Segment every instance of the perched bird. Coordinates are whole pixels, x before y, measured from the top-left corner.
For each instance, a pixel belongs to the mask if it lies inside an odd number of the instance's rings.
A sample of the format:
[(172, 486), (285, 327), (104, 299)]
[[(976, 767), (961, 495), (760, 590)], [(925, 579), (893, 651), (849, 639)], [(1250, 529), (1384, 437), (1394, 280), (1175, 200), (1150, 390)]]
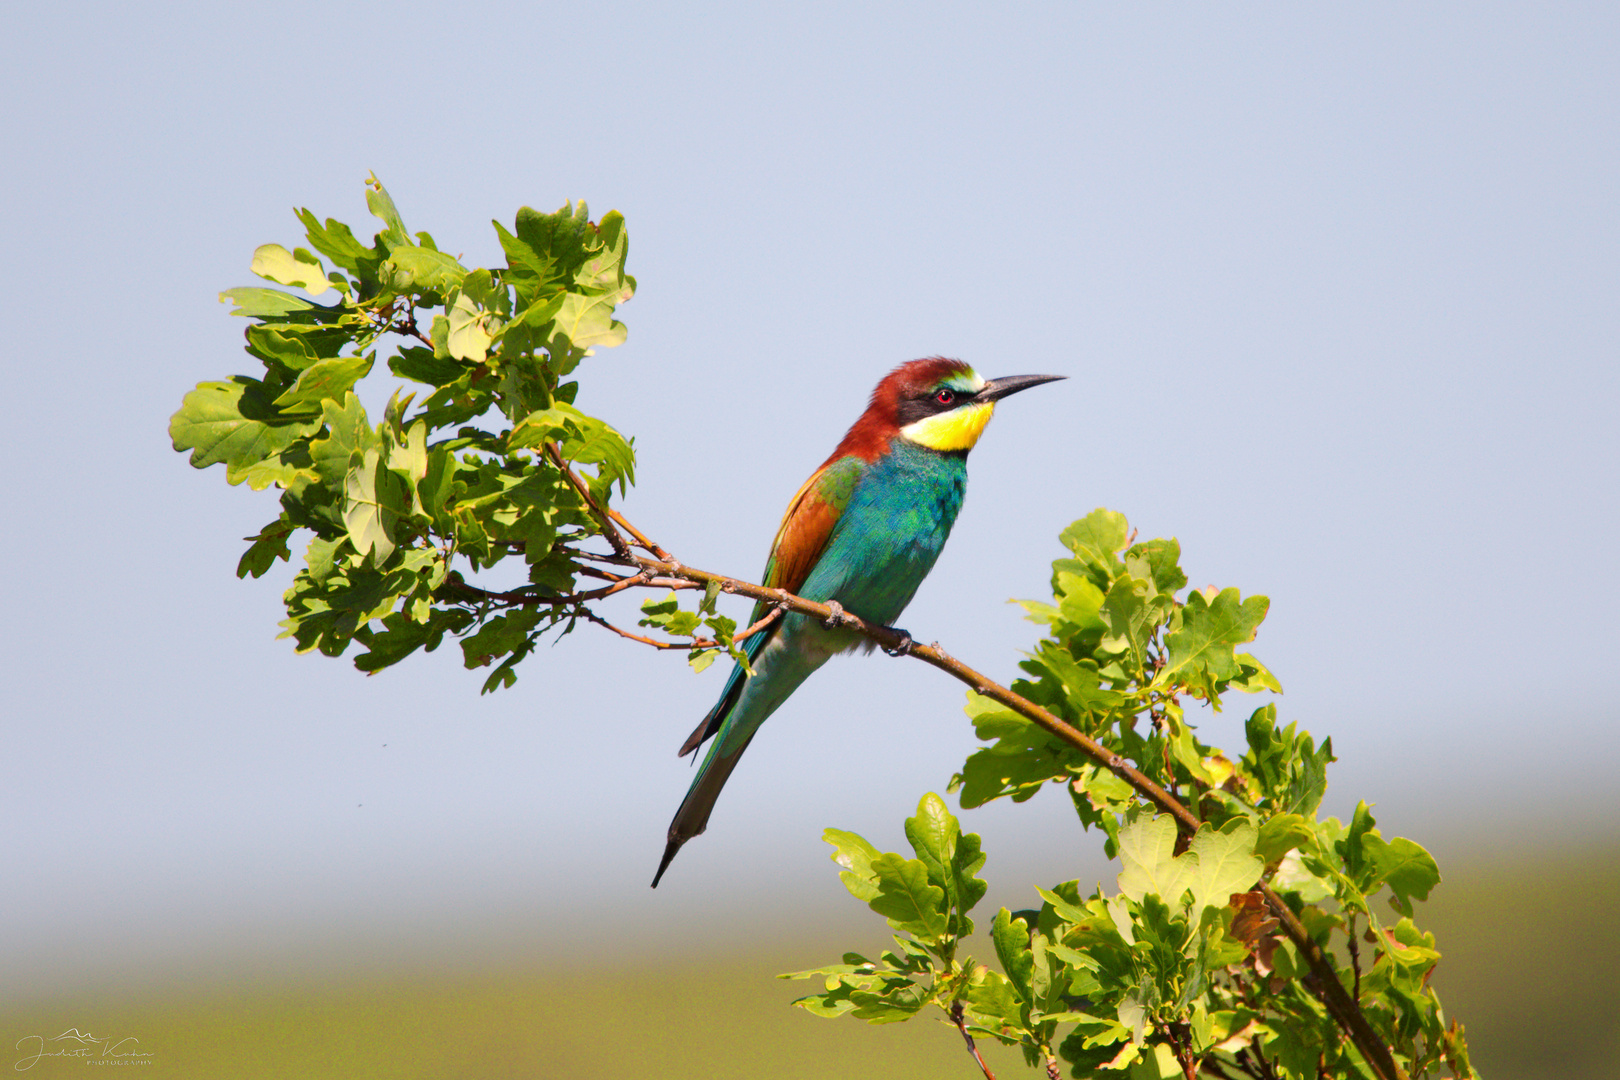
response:
[[(1063, 376), (1031, 375), (984, 380), (960, 360), (929, 358), (902, 364), (876, 386), (868, 407), (825, 462), (793, 496), (772, 546), (762, 584), (843, 609), (869, 622), (888, 625), (898, 618), (936, 561), (961, 507), (966, 483), (966, 456), (990, 420), (996, 400)], [(790, 612), (740, 643), (755, 673), (735, 665), (719, 699), (678, 752), (685, 757), (712, 736), (714, 740), (668, 830), (667, 846), (652, 884), (655, 889), (682, 844), (704, 831), (717, 797), (759, 727), (805, 679), (835, 653), (873, 645), (872, 639)], [(759, 620), (770, 607), (761, 601), (750, 622)]]

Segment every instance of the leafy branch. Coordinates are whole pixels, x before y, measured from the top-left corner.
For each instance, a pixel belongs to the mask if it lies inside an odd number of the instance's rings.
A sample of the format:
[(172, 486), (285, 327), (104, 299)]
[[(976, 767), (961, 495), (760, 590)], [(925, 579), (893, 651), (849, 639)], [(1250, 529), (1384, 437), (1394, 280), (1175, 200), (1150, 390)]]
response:
[[(892, 1023), (937, 1008), (989, 1078), (975, 1035), (1018, 1046), (1053, 1078), (1067, 1059), (1074, 1075), (1312, 1077), (1320, 1075), (1423, 1076), (1444, 1065), (1457, 1077), (1474, 1076), (1460, 1025), (1447, 1027), (1428, 979), (1440, 954), (1411, 918), (1440, 876), (1427, 851), (1404, 837), (1384, 841), (1364, 803), (1349, 823), (1317, 817), (1333, 752), (1261, 706), (1245, 724), (1246, 752), (1234, 759), (1197, 740), (1187, 704), (1219, 708), (1229, 692), (1281, 691), (1270, 671), (1240, 647), (1254, 639), (1269, 602), (1228, 589), (1187, 590), (1176, 540), (1137, 541), (1121, 515), (1099, 509), (1061, 534), (1069, 555), (1053, 563), (1052, 601), (1023, 604), (1045, 635), (1021, 665), (1027, 676), (1005, 687), (932, 645), (842, 609), (683, 564), (612, 507), (636, 477), (634, 441), (575, 406), (583, 361), (626, 338), (614, 310), (634, 294), (623, 218), (612, 212), (593, 224), (583, 204), (547, 214), (521, 209), (511, 230), (495, 223), (506, 265), (469, 269), (405, 226), (388, 193), (373, 178), (365, 198), (382, 227), (367, 246), (343, 223), (298, 211), (311, 249), (261, 246), (250, 269), (284, 289), (240, 288), (221, 293), (247, 321), (246, 348), (264, 373), (197, 385), (170, 422), (172, 442), (200, 468), (223, 463), (229, 483), (280, 491), (280, 514), (249, 539), (237, 576), (261, 576), (292, 556), (291, 537), (311, 536), (287, 594), (283, 637), (335, 657), (359, 643), (355, 666), (371, 674), (457, 638), (467, 668), (492, 667), (483, 690), (509, 687), (543, 636), (590, 624), (658, 650), (683, 650), (698, 671), (724, 657), (748, 667), (743, 641), (781, 619), (817, 619), (939, 668), (969, 687), (967, 711), (986, 746), (970, 756), (950, 785), (964, 808), (1062, 785), (1083, 827), (1100, 829), (1123, 865), (1117, 892), (1083, 895), (1072, 880), (1039, 891), (1041, 907), (996, 914), (989, 930), (1000, 972), (962, 954), (986, 856), (933, 793), (905, 828), (915, 857), (879, 852), (857, 834), (828, 830), (846, 886), (896, 930), (896, 949), (809, 972), (825, 989), (799, 1003), (814, 1012)], [(427, 394), (396, 392), (374, 424), (354, 391), (379, 361)], [(596, 605), (637, 588), (666, 594), (641, 604), (640, 632), (612, 623)], [(756, 601), (746, 627), (717, 611), (722, 594)], [(1369, 902), (1386, 888), (1400, 919), (1386, 926)], [(520, 563), (525, 581), (487, 584), (510, 561)], [(1335, 935), (1345, 935), (1347, 965), (1335, 953)]]

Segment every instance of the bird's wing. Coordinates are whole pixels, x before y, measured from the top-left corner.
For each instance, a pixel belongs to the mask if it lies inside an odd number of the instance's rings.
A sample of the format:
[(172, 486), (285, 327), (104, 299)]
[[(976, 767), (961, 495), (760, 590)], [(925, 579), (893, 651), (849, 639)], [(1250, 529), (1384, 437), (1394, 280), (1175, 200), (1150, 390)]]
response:
[(808, 577), (823, 552), (839, 518), (848, 504), (856, 484), (866, 469), (865, 461), (853, 456), (846, 456), (828, 462), (815, 472), (793, 497), (773, 542), (763, 581), (768, 588), (779, 588), (796, 593)]
[[(805, 582), (820, 557), (866, 466), (858, 457), (848, 456), (827, 462), (810, 477), (792, 497), (773, 544), (763, 579), (764, 586), (796, 592)], [(744, 675), (741, 665), (734, 667), (715, 707), (703, 718), (679, 750), (680, 757), (694, 752), (703, 742), (717, 733), (741, 692)], [(783, 623), (781, 618), (739, 643), (753, 663)], [(767, 601), (758, 602), (749, 621), (756, 622), (770, 609)]]

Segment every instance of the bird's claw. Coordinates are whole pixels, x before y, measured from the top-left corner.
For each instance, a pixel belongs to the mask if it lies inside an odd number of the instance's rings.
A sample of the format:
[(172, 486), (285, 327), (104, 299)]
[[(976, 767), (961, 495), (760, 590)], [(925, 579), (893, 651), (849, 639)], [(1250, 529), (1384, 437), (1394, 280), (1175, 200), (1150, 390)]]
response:
[(892, 657), (901, 657), (909, 654), (915, 644), (909, 633), (902, 629), (890, 627), (902, 637), (899, 644), (892, 648), (884, 648), (883, 652)]
[(823, 627), (827, 629), (834, 629), (841, 625), (845, 618), (845, 613), (841, 605), (835, 600), (831, 600), (826, 604), (831, 613), (823, 623)]

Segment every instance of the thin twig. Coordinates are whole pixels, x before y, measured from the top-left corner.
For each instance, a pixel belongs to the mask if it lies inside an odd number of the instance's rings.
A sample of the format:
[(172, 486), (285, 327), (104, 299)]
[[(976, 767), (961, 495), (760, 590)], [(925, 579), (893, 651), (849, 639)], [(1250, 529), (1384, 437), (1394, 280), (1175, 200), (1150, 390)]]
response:
[(577, 492), (598, 522), (603, 535), (621, 558), (633, 558), (631, 551), (607, 512), (597, 502), (587, 487), (562, 457), (556, 443), (547, 441), (544, 445), (545, 452)]
[(672, 557), (658, 545), (645, 536), (642, 532), (616, 511), (608, 508), (608, 515), (628, 532), (637, 545), (651, 553), (656, 557), (665, 561), (673, 561)]
[(787, 610), (786, 606), (778, 603), (756, 622), (745, 629), (733, 635), (733, 641), (742, 641), (759, 631), (764, 629), (783, 616)]
[(592, 566), (576, 566), (572, 568), (575, 573), (610, 582), (626, 580), (626, 575), (616, 575)]
[(618, 555), (576, 550), (571, 553), (577, 558), (582, 558), (614, 565), (633, 565), (633, 559)]
[[(451, 591), (475, 598), (482, 602), (506, 606), (529, 606), (533, 605), (572, 606), (604, 598), (633, 587), (652, 584), (655, 579), (644, 571), (638, 575), (616, 578), (612, 584), (598, 589), (554, 596), (548, 596), (526, 590), (515, 590), (507, 592), (493, 592), (459, 581), (445, 583)], [(688, 583), (682, 582), (681, 587), (693, 587)]]
[(1261, 1050), (1258, 1041), (1250, 1044), (1248, 1049), (1258, 1066), (1261, 1077), (1265, 1080), (1278, 1080), (1276, 1072)]
[(1199, 1057), (1194, 1050), (1190, 1027), (1187, 1023), (1178, 1023), (1171, 1025), (1170, 1035), (1173, 1053), (1182, 1069), (1185, 1080), (1197, 1080), (1198, 1063)]
[(406, 308), (402, 328), (395, 328), (395, 332), (408, 335), (414, 337), (432, 349), (434, 344), (431, 339), (420, 331), (414, 317), (414, 308)]
[(975, 1044), (974, 1040), (967, 1030), (964, 1010), (961, 1002), (957, 1001), (952, 1003), (949, 1015), (964, 1039), (968, 1050), (980, 1068), (986, 1080), (995, 1080), (994, 1075), (983, 1059)]
[(1353, 993), (1354, 998), (1359, 1004), (1360, 996), (1360, 981), (1361, 975), (1359, 957), (1359, 950), (1354, 911), (1349, 915), (1348, 934), (1348, 945), (1354, 978)]
[[(662, 650), (686, 650), (703, 645), (684, 642), (665, 642), (627, 631), (609, 622), (587, 609), (582, 608), (576, 614), (623, 637)], [(707, 643), (712, 646), (713, 642)]]

